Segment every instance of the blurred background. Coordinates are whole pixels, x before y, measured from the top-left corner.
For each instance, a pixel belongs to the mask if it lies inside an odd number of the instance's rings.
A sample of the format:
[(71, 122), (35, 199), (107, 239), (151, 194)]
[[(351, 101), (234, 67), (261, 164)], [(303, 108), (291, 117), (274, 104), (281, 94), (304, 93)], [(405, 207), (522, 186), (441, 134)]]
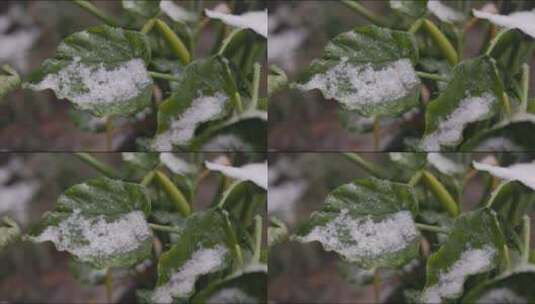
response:
[[(29, 242), (19, 242), (0, 249), (0, 303), (107, 303), (106, 289), (104, 285), (105, 271), (81, 267), (79, 263), (75, 263), (68, 253), (59, 251), (49, 242), (37, 244)], [(40, 219), (44, 212), (53, 209), (60, 194), (70, 187), (74, 185), (102, 175), (73, 155), (65, 153), (0, 153), (0, 226), (2, 217), (7, 215), (16, 220), (24, 233)], [(152, 289), (156, 279), (156, 266), (148, 259), (133, 269), (113, 268), (113, 303), (136, 303), (135, 289)], [(266, 156), (262, 153), (174, 153), (174, 157), (192, 164), (201, 164), (206, 160), (214, 161), (216, 159), (238, 166), (251, 162), (263, 162)], [(126, 161), (137, 153), (93, 153), (92, 156), (119, 172), (129, 180), (137, 182), (149, 171), (144, 170), (137, 164)], [(192, 204), (195, 210), (205, 209), (210, 206), (221, 181), (219, 174), (207, 174), (200, 183)], [(180, 177), (170, 174), (172, 179)]]
[[(286, 89), (270, 96), (268, 139), (270, 149), (278, 151), (374, 151), (372, 128), (373, 120), (354, 115), (341, 116), (340, 108), (334, 100), (325, 100), (318, 90), (303, 92), (298, 90)], [(295, 81), (300, 73), (309, 65), (312, 60), (320, 57), (328, 41), (337, 35), (358, 26), (371, 24), (367, 20), (338, 1), (278, 1), (269, 1), (269, 35), (268, 58), (269, 64), (277, 65), (286, 72), (290, 81)], [(422, 112), (409, 111), (400, 118), (381, 118), (380, 150), (399, 151), (404, 137), (420, 137), (424, 129)], [(478, 22), (466, 32), (465, 49), (464, 58), (473, 57), (478, 53), (484, 39), (486, 28), (483, 22)], [(387, 16), (387, 19), (396, 18), (389, 6), (389, 2), (380, 0), (368, 1), (363, 0), (358, 2), (378, 15)], [(534, 1), (479, 1), (477, 7), (494, 2), (497, 6), (534, 5)], [(531, 94), (535, 93), (535, 77), (531, 77)], [(535, 57), (531, 65), (531, 75), (535, 74)]]
[[(87, 112), (76, 110), (68, 100), (58, 100), (51, 90), (36, 92), (29, 90), (17, 90), (4, 97), (0, 102), (0, 150), (13, 151), (107, 151), (106, 145), (105, 120), (94, 117)], [(43, 60), (53, 56), (60, 41), (68, 35), (103, 23), (96, 18), (68, 0), (28, 1), (5, 0), (0, 2), (0, 65), (9, 64), (23, 77), (40, 65)], [(155, 116), (149, 109), (127, 118), (114, 118), (113, 150), (131, 151), (136, 149), (136, 138), (153, 136), (155, 132)], [(225, 5), (234, 9), (234, 13), (240, 14), (249, 10), (259, 10), (265, 8), (265, 1), (181, 0), (173, 2), (179, 7), (189, 12), (200, 14), (204, 8), (213, 8), (218, 5)], [(123, 9), (120, 1), (90, 1), (96, 6), (122, 24), (127, 24), (129, 28), (139, 30), (145, 20)], [(218, 22), (210, 22), (203, 30), (197, 45), (196, 55), (202, 57), (210, 53), (217, 35)], [(196, 19), (191, 25), (195, 28), (204, 18)], [(261, 86), (262, 93), (266, 85)]]
[[(361, 269), (344, 262), (334, 253), (325, 251), (318, 242), (304, 244), (291, 241), (287, 241), (270, 248), (269, 262), (268, 299), (273, 303), (374, 303), (373, 272)], [(307, 220), (311, 213), (321, 208), (328, 193), (343, 184), (359, 178), (372, 177), (340, 153), (274, 153), (269, 155), (269, 174), (268, 213), (271, 218), (275, 217), (287, 224), (290, 233), (294, 232), (298, 224)], [(381, 274), (381, 287), (380, 298), (383, 303), (403, 303), (402, 289), (410, 287), (420, 289), (424, 286), (414, 285), (425, 281), (423, 260), (417, 259), (400, 270), (385, 269)], [(535, 153), (508, 153), (500, 154), (478, 153), (441, 153), (443, 157), (468, 165), (473, 160), (495, 161), (503, 167), (518, 162), (532, 162), (535, 158)], [(489, 175), (480, 173), (472, 175), (458, 199), (463, 212), (473, 209), (485, 194), (484, 185), (488, 184)], [(384, 168), (393, 174), (396, 169), (389, 153), (358, 153), (362, 158)], [(447, 180), (440, 179), (446, 186), (450, 185)], [(438, 170), (428, 164), (429, 171)], [(475, 173), (468, 170), (465, 177)]]

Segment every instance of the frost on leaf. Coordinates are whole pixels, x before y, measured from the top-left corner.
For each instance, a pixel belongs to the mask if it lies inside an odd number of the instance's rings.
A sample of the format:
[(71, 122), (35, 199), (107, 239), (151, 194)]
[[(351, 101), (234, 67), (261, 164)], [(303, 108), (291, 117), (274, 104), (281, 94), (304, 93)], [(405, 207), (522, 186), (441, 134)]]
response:
[(196, 281), (200, 276), (221, 270), (225, 265), (225, 260), (229, 252), (227, 248), (220, 245), (213, 248), (203, 248), (199, 249), (192, 254), (191, 258), (172, 274), (167, 282), (163, 285), (157, 287), (152, 296), (151, 300), (156, 303), (172, 303), (174, 298), (187, 298), (194, 290), (194, 286)]
[(489, 13), (482, 11), (477, 10), (473, 10), (474, 16), (481, 19), (486, 19), (495, 24), (509, 29), (518, 29), (525, 33), (535, 39), (535, 11), (524, 11), (514, 12), (508, 15), (502, 15)]
[(263, 11), (258, 11), (248, 12), (244, 14), (240, 15), (236, 15), (221, 13), (214, 10), (205, 9), (205, 12), (208, 17), (214, 19), (219, 19), (224, 23), (234, 27), (251, 29), (266, 38), (267, 38), (268, 32), (268, 15), (267, 10)]
[(438, 275), (438, 281), (425, 289), (422, 295), (422, 299), (424, 303), (441, 303), (446, 299), (457, 297), (462, 293), (465, 280), (468, 276), (488, 271), (492, 268), (493, 259), (497, 253), (493, 247), (487, 246), (479, 249), (475, 249), (469, 248), (462, 252), (459, 258), (449, 267), (447, 271), (440, 272)]
[(488, 291), (481, 296), (481, 298), (476, 301), (476, 304), (502, 303), (521, 304), (527, 304), (529, 300), (519, 295), (514, 291), (510, 289), (506, 288), (497, 288)]
[(248, 164), (241, 167), (235, 167), (223, 165), (206, 161), (205, 164), (208, 169), (214, 171), (218, 171), (227, 176), (243, 181), (250, 181), (263, 188), (267, 190), (268, 184), (268, 179), (267, 162), (263, 163), (258, 163)]
[(518, 181), (527, 186), (535, 190), (535, 163), (524, 163), (514, 164), (508, 167), (495, 166), (477, 162), (473, 161), (474, 168), (480, 171), (486, 171), (492, 175), (505, 180), (510, 181)]

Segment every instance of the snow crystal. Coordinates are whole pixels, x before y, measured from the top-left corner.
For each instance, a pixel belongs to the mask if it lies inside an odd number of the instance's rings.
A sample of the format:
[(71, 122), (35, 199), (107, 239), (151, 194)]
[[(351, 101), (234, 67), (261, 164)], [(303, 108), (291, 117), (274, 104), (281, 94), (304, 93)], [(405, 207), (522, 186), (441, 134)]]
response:
[(162, 133), (157, 135), (153, 144), (153, 148), (160, 151), (165, 150), (171, 150), (173, 144), (180, 145), (186, 144), (193, 136), (197, 126), (202, 123), (216, 118), (220, 115), (228, 101), (228, 96), (222, 92), (218, 92), (212, 96), (205, 96), (201, 95), (192, 101), (191, 106), (175, 120), (171, 124), (168, 130)]
[(192, 168), (190, 164), (185, 161), (181, 158), (178, 157), (172, 153), (165, 152), (161, 152), (159, 157), (161, 162), (174, 173), (183, 175), (191, 172)]
[(309, 81), (305, 84), (296, 86), (303, 90), (307, 90), (320, 89), (328, 99), (333, 98), (345, 104), (350, 110), (358, 108), (362, 104), (376, 104), (399, 99), (408, 95), (420, 82), (409, 59), (402, 59), (389, 63), (385, 66), (379, 69), (375, 69), (371, 64), (359, 64), (349, 63), (347, 58), (342, 58), (341, 62), (328, 70), (322, 74), (317, 74)]
[(485, 164), (474, 161), (473, 164), (474, 168), (481, 171), (488, 171), (491, 175), (510, 181), (518, 181), (531, 188), (535, 190), (535, 163), (524, 163), (514, 164), (508, 167), (502, 167)]
[(528, 303), (527, 299), (516, 294), (514, 291), (507, 288), (496, 288), (487, 292), (480, 298), (476, 302), (476, 304), (498, 304), (502, 303), (515, 304), (526, 304)]
[(142, 59), (132, 59), (113, 68), (105, 67), (103, 63), (94, 65), (90, 65), (80, 62), (80, 58), (76, 57), (73, 62), (68, 65), (55, 74), (48, 74), (40, 83), (27, 85), (30, 88), (36, 90), (54, 89), (58, 98), (65, 98), (79, 104), (83, 108), (91, 108), (91, 105), (98, 104), (105, 104), (126, 101), (138, 96), (142, 90), (152, 83)]
[(250, 181), (263, 188), (267, 190), (268, 186), (268, 175), (267, 162), (262, 163), (258, 163), (248, 164), (241, 167), (235, 167), (222, 165), (206, 161), (205, 164), (208, 169), (214, 171), (218, 171), (222, 173), (227, 176), (240, 180), (245, 181), (245, 180)]
[(38, 242), (52, 241), (58, 250), (62, 251), (66, 250), (75, 255), (82, 261), (90, 261), (96, 258), (105, 258), (139, 249), (140, 244), (151, 237), (151, 232), (145, 219), (144, 214), (140, 211), (135, 211), (122, 215), (113, 221), (109, 221), (102, 215), (92, 218), (88, 218), (81, 214), (79, 210), (74, 210), (74, 212), (67, 218), (60, 222), (58, 226), (49, 226), (39, 235), (32, 239)]
[(268, 62), (276, 64), (280, 64), (283, 69), (293, 71), (296, 67), (296, 60), (295, 60), (298, 48), (301, 46), (308, 36), (308, 31), (304, 29), (290, 29), (277, 34), (270, 34), (268, 48)]
[(444, 5), (441, 1), (437, 0), (429, 0), (427, 4), (427, 9), (433, 13), (438, 19), (444, 22), (456, 22), (465, 20), (463, 14), (446, 5)]
[(478, 18), (486, 19), (495, 24), (503, 27), (511, 29), (511, 28), (520, 30), (531, 37), (535, 38), (535, 11), (524, 11), (514, 12), (509, 15), (503, 15), (488, 13), (483, 11), (475, 10), (474, 8), (473, 12), (474, 16)]
[(495, 249), (489, 246), (485, 246), (480, 249), (472, 249), (470, 248), (464, 251), (456, 262), (445, 272), (441, 272), (439, 275), (438, 282), (423, 291), (422, 296), (423, 302), (428, 303), (441, 303), (443, 299), (451, 298), (457, 296), (462, 292), (465, 279), (468, 276), (484, 272), (490, 270), (493, 259), (496, 253)]
[(404, 249), (412, 242), (415, 241), (419, 234), (415, 226), (410, 211), (401, 211), (377, 221), (373, 219), (370, 215), (360, 218), (355, 218), (349, 215), (349, 211), (344, 208), (337, 217), (323, 226), (318, 226), (305, 236), (296, 238), (300, 241), (305, 242), (320, 241), (326, 250), (332, 250), (344, 256), (350, 261), (358, 261), (363, 258), (368, 258), (381, 257), (389, 253), (394, 253)]
[(268, 34), (268, 15), (267, 10), (262, 11), (258, 11), (248, 12), (244, 14), (240, 15), (236, 15), (221, 13), (214, 10), (205, 9), (205, 12), (208, 17), (214, 19), (218, 19), (226, 24), (237, 27), (242, 28), (246, 28), (251, 29), (257, 33), (267, 38)]
[[(41, 185), (36, 181), (31, 180), (29, 181), (22, 181), (9, 185), (4, 186), (0, 185), (0, 214), (9, 214), (22, 223), (26, 223), (28, 220), (28, 204)], [(2, 170), (4, 173), (8, 170), (4, 169)]]
[(235, 288), (226, 288), (219, 291), (215, 293), (211, 296), (207, 302), (207, 304), (235, 303), (246, 304), (251, 304), (258, 303), (257, 299), (250, 296), (241, 290), (241, 289), (233, 287)]
[(450, 159), (446, 157), (440, 153), (427, 153), (427, 161), (432, 165), (439, 171), (444, 174), (449, 175), (458, 174), (463, 172), (463, 166), (456, 163)]
[(488, 115), (491, 111), (492, 106), (496, 99), (494, 95), (490, 93), (485, 93), (480, 96), (468, 96), (461, 101), (458, 107), (443, 120), (439, 124), (437, 130), (423, 138), (422, 146), (425, 151), (440, 151), (441, 145), (456, 144), (462, 136), (463, 128), (469, 123), (481, 120)]
[(208, 249), (205, 248), (197, 250), (185, 264), (172, 275), (167, 283), (157, 288), (152, 296), (152, 301), (158, 303), (170, 303), (173, 301), (173, 297), (188, 296), (193, 291), (195, 282), (199, 276), (215, 272), (221, 269), (229, 250), (219, 244), (218, 246)]
[(182, 22), (192, 21), (196, 20), (196, 16), (192, 13), (180, 6), (175, 4), (173, 1), (169, 0), (162, 0), (160, 3), (160, 9), (172, 19), (175, 21)]

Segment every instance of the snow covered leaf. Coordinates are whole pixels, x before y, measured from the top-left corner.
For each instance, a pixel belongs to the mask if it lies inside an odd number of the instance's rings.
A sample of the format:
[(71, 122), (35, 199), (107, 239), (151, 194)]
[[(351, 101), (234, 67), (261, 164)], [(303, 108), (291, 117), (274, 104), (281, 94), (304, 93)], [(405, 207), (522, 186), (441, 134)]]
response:
[(241, 15), (236, 15), (221, 13), (214, 10), (205, 9), (205, 12), (208, 17), (214, 19), (219, 19), (224, 23), (228, 25), (240, 28), (247, 28), (252, 30), (264, 37), (267, 38), (268, 32), (268, 15), (267, 10), (263, 11), (254, 11), (245, 13)]
[(440, 303), (446, 300), (454, 300), (462, 295), (464, 282), (469, 276), (490, 271), (499, 264), (504, 241), (495, 214), (490, 209), (480, 209), (462, 215), (458, 217), (450, 231), (447, 242), (435, 253), (430, 256), (427, 262), (427, 271), (426, 284), (422, 294), (422, 303)]
[(474, 303), (478, 304), (495, 303), (531, 303), (535, 302), (535, 290), (532, 285), (535, 279), (535, 269), (531, 264), (519, 267), (510, 273), (507, 273), (489, 281), (473, 289), (462, 299), (463, 303)]
[(403, 0), (389, 0), (389, 4), (391, 8), (398, 11), (410, 16), (415, 17), (419, 17), (427, 12), (426, 3), (425, 1)]
[(30, 240), (37, 242), (52, 241), (59, 251), (68, 251), (80, 261), (92, 264), (95, 268), (118, 267), (129, 267), (150, 256), (152, 244), (152, 235), (145, 217), (150, 210), (150, 201), (144, 187), (139, 185), (101, 177), (74, 186), (65, 191), (59, 198), (53, 211), (46, 214), (44, 219), (30, 232)]
[(197, 294), (192, 300), (192, 304), (203, 303), (209, 304), (230, 303), (247, 303), (254, 304), (267, 303), (267, 265), (263, 264), (253, 264), (248, 266), (225, 278), (210, 285)]
[(4, 248), (20, 239), (21, 235), (21, 230), (17, 223), (12, 219), (5, 215), (0, 221), (0, 252)]
[(417, 170), (423, 168), (426, 163), (426, 158), (425, 154), (417, 153), (392, 152), (391, 151), (388, 155), (391, 161), (404, 168), (405, 169)]
[(213, 171), (217, 171), (227, 176), (238, 180), (245, 181), (250, 181), (254, 183), (263, 189), (267, 190), (268, 186), (268, 179), (267, 162), (261, 163), (257, 163), (247, 164), (241, 167), (235, 167), (223, 165), (206, 161), (205, 164), (208, 169)]
[(271, 247), (278, 244), (282, 243), (287, 239), (289, 235), (288, 230), (286, 224), (277, 218), (271, 216), (270, 219), (270, 224), (268, 228), (267, 234), (268, 242), (268, 247)]
[(308, 90), (319, 89), (326, 98), (333, 98), (340, 102), (347, 110), (354, 110), (367, 117), (375, 115), (397, 116), (418, 104), (420, 81), (416, 74), (413, 65), (418, 59), (418, 52), (413, 34), (372, 26), (357, 27), (351, 31), (340, 34), (329, 42), (321, 59), (313, 61), (299, 81), (296, 87), (302, 90)]
[(184, 175), (185, 175), (192, 172), (194, 168), (193, 167), (193, 166), (181, 158), (176, 155), (172, 153), (166, 152), (162, 152), (159, 157), (160, 161), (170, 170), (175, 174)]
[(288, 82), (288, 78), (285, 72), (277, 66), (271, 65), (269, 70), (268, 79), (268, 95), (270, 96), (280, 90), (287, 86)]
[(19, 87), (21, 83), (21, 80), (17, 72), (8, 65), (4, 65), (0, 71), (0, 101), (2, 100), (3, 96), (7, 95), (9, 92), (13, 91)]
[(160, 160), (159, 159), (159, 154), (154, 152), (122, 152), (121, 155), (123, 160), (129, 164), (142, 169), (146, 170), (150, 170), (154, 168), (159, 165)]
[(535, 190), (535, 163), (520, 163), (514, 164), (508, 167), (495, 166), (477, 162), (474, 161), (473, 164), (475, 169), (482, 171), (486, 171), (492, 175), (505, 180), (510, 181), (518, 181), (530, 188)]
[(486, 19), (495, 24), (509, 29), (518, 29), (525, 33), (535, 39), (535, 11), (522, 11), (514, 12), (509, 15), (503, 15), (488, 13), (483, 11), (475, 10), (474, 8), (473, 12), (474, 16), (481, 19)]
[(150, 18), (156, 16), (160, 11), (159, 5), (160, 5), (159, 0), (122, 0), (122, 7), (126, 10), (134, 13), (146, 18)]
[(55, 57), (44, 61), (40, 68), (33, 72), (23, 86), (35, 90), (53, 89), (58, 98), (67, 98), (81, 109), (91, 111), (93, 115), (100, 117), (114, 114), (123, 115), (128, 115), (141, 109), (150, 104), (152, 88), (152, 79), (149, 75), (146, 66), (150, 60), (151, 54), (148, 40), (144, 34), (107, 26), (97, 26), (81, 32), (74, 33), (63, 40), (58, 47)]
[(310, 219), (299, 227), (294, 239), (301, 242), (319, 241), (326, 250), (334, 251), (350, 262), (354, 263), (365, 269), (370, 269), (376, 267), (398, 267), (404, 265), (418, 255), (420, 236), (412, 216), (419, 210), (412, 186), (372, 178), (357, 180), (339, 187), (329, 194), (323, 208), (318, 212), (313, 213)]
[(500, 105), (500, 100), (503, 90), (503, 86), (498, 76), (494, 62), (491, 58), (484, 56), (475, 59), (471, 59), (457, 65), (452, 72), (452, 78), (447, 87), (440, 95), (427, 106), (426, 113), (426, 128), (424, 137), (422, 141), (421, 148), (426, 151), (440, 151), (443, 146), (455, 146), (461, 142), (464, 128), (470, 123), (488, 119), (496, 113)]
[(460, 10), (458, 6), (465, 4), (458, 0), (456, 4), (455, 1), (453, 1), (428, 0), (427, 5), (427, 9), (441, 21), (446, 22), (462, 22), (466, 17), (462, 10)]
[(193, 13), (188, 11), (183, 7), (176, 4), (170, 0), (161, 0), (159, 6), (161, 10), (173, 20), (177, 22), (184, 22), (195, 21), (198, 17)]
[(224, 219), (222, 215), (219, 211), (211, 210), (195, 213), (188, 217), (183, 227), (182, 232), (173, 247), (161, 255), (158, 266), (158, 278), (157, 285), (151, 296), (152, 302), (159, 303), (171, 303), (175, 299), (183, 299), (188, 298), (195, 292), (195, 282), (202, 276), (221, 271), (229, 265), (231, 256), (231, 252), (226, 245), (226, 239), (223, 227), (224, 225)]
[(447, 175), (451, 175), (460, 174), (464, 172), (465, 170), (464, 166), (460, 164), (449, 158), (443, 154), (439, 153), (427, 153), (427, 161), (441, 173)]
[(228, 68), (227, 64), (217, 57), (196, 61), (188, 65), (182, 73), (173, 94), (160, 104), (158, 114), (158, 127), (157, 134), (152, 144), (153, 148), (162, 151), (172, 150), (173, 146), (187, 146), (193, 137), (198, 126), (206, 122), (223, 118), (229, 111), (231, 107), (230, 95), (234, 94), (235, 86), (225, 75), (225, 69)]

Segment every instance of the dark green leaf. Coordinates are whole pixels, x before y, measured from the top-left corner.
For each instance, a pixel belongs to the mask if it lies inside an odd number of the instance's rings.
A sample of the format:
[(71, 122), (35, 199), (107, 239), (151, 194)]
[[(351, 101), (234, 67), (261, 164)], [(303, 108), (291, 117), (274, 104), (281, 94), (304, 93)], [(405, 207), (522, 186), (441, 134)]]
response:
[(90, 111), (96, 116), (117, 115), (127, 115), (146, 107), (150, 103), (152, 88), (152, 81), (147, 72), (146, 65), (150, 60), (151, 54), (148, 40), (144, 34), (107, 26), (97, 26), (84, 31), (72, 34), (61, 42), (54, 57), (50, 59), (45, 60), (41, 67), (30, 75), (25, 86), (34, 90), (53, 89), (59, 98), (67, 98), (81, 109)]
[(360, 267), (367, 269), (378, 267), (398, 267), (405, 264), (418, 255), (420, 235), (414, 223), (413, 216), (418, 210), (417, 202), (412, 187), (407, 185), (371, 178), (367, 179), (356, 180), (351, 183), (343, 185), (331, 192), (327, 198), (325, 206), (318, 212), (313, 213), (310, 219), (298, 228), (295, 239), (302, 242), (318, 241), (328, 250), (333, 250), (350, 262), (354, 263)]
[(306, 90), (320, 89), (326, 98), (334, 98), (343, 104), (347, 109), (356, 111), (365, 116), (381, 115), (396, 116), (417, 105), (418, 101), (420, 79), (416, 76), (413, 65), (418, 59), (418, 52), (413, 35), (407, 32), (395, 31), (374, 26), (357, 27), (356, 29), (339, 35), (329, 42), (321, 59), (313, 61), (299, 81), (298, 88)]

